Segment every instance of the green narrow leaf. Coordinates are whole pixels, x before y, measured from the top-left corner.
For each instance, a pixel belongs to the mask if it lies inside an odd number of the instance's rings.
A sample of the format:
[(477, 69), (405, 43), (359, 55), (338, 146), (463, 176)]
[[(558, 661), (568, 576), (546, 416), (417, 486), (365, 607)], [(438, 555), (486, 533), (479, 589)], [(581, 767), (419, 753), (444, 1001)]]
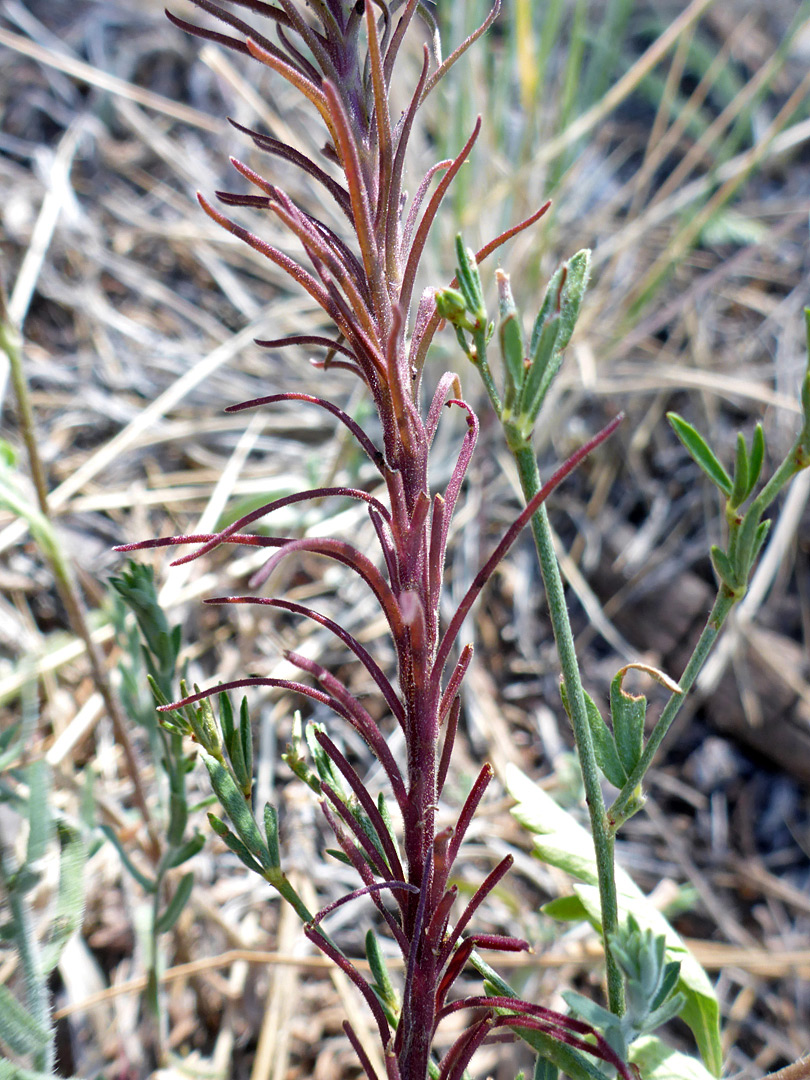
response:
[(329, 848), (325, 849), (326, 853), (345, 865), (349, 866), (353, 866), (352, 862), (344, 852), (338, 849)]
[(749, 479), (750, 468), (747, 449), (744, 436), (740, 431), (737, 436), (734, 477), (729, 503), (732, 508), (738, 508), (745, 499), (750, 488)]
[(43, 758), (30, 763), (25, 772), (29, 787), (28, 811), (29, 831), (27, 846), (26, 864), (29, 869), (34, 869), (36, 865), (44, 856), (51, 833), (51, 824), (47, 767)]
[(533, 1080), (558, 1080), (559, 1070), (553, 1063), (542, 1057), (538, 1057), (535, 1066), (533, 1074)]
[(264, 872), (261, 866), (252, 856), (243, 842), (235, 835), (231, 831), (225, 823), (213, 813), (209, 812), (207, 816), (213, 830), (233, 853), (252, 871), (264, 877)]
[(727, 554), (715, 544), (710, 549), (710, 556), (713, 567), (719, 580), (732, 588), (736, 588), (738, 576)]
[(219, 696), (220, 724), (224, 743), (228, 748), (230, 746), (234, 731), (234, 717), (233, 708), (228, 694), (224, 693)]
[(620, 790), (627, 781), (628, 771), (623, 763), (617, 744), (617, 740), (610, 731), (593, 699), (585, 692), (586, 713), (593, 742), (595, 756), (598, 764), (608, 781)]
[(394, 1009), (398, 1008), (398, 998), (390, 977), (386, 963), (374, 931), (370, 929), (366, 934), (365, 943), (366, 954), (375, 984), (376, 991), (385, 1004)]
[(751, 566), (757, 558), (763, 546), (769, 532), (771, 524), (771, 519), (767, 519), (759, 524), (756, 531), (752, 551)]
[(622, 668), (611, 681), (610, 695), (611, 716), (618, 755), (627, 774), (631, 773), (640, 759), (643, 749), (644, 726), (647, 703), (645, 696), (630, 695), (624, 690), (622, 684), (627, 668)]
[(385, 797), (384, 792), (380, 791), (378, 795), (377, 803), (378, 809), (387, 830), (392, 843), (401, 860), (401, 855), (395, 829)]
[(157, 933), (166, 933), (173, 927), (183, 910), (190, 896), (195, 878), (192, 872), (188, 872), (182, 877), (172, 898), (165, 910), (156, 921), (155, 928)]
[(529, 353), (530, 366), (524, 380), (522, 391), (516, 410), (522, 416), (526, 416), (531, 424), (536, 419), (549, 388), (559, 370), (562, 360), (562, 354), (557, 348), (560, 326), (560, 316), (553, 314), (541, 325), (536, 343)]
[[(220, 729), (215, 716), (211, 699), (206, 698), (201, 700), (197, 706), (191, 709), (193, 716), (192, 725), (201, 745), (207, 753), (217, 756), (221, 749), (221, 742)], [(195, 693), (199, 693), (199, 687), (195, 684), (194, 689)]]
[(147, 893), (154, 894), (156, 887), (155, 881), (137, 868), (124, 848), (121, 842), (111, 826), (105, 824), (98, 827), (116, 849), (124, 865), (129, 873), (141, 886)]
[(18, 1002), (5, 985), (0, 984), (0, 1038), (17, 1054), (36, 1054), (47, 1046), (50, 1040), (50, 1032), (45, 1028)]
[(84, 908), (84, 868), (87, 856), (86, 847), (78, 831), (60, 822), (58, 829), (61, 848), (59, 878), (56, 903), (50, 925), (48, 939), (42, 954), (42, 970), (48, 975), (56, 966), (68, 941), (81, 927)]
[(209, 755), (203, 752), (203, 760), (211, 778), (212, 786), (232, 823), (237, 834), (253, 857), (266, 869), (271, 868), (269, 852), (250, 808), (243, 794), (239, 789), (226, 767)]
[(568, 346), (576, 324), (584, 295), (587, 288), (590, 276), (591, 253), (589, 249), (581, 249), (566, 264), (567, 272), (561, 298), (561, 326), (557, 348), (561, 352)]
[(247, 698), (243, 696), (240, 708), (240, 737), (245, 773), (245, 782), (242, 787), (245, 795), (249, 797), (253, 781), (253, 740)]
[(707, 444), (694, 427), (677, 414), (673, 412), (668, 412), (667, 417), (676, 434), (696, 463), (712, 481), (728, 496), (732, 493), (732, 482), (727, 472)]
[(551, 277), (548, 284), (537, 316), (534, 323), (529, 345), (529, 355), (534, 356), (537, 351), (540, 337), (547, 322), (555, 312), (559, 313), (561, 305), (561, 284), (563, 276), (564, 267), (560, 266)]
[(542, 913), (560, 921), (583, 921), (587, 919), (587, 912), (582, 902), (576, 894), (560, 896), (542, 905), (540, 909)]
[(316, 738), (316, 733), (325, 730), (322, 724), (308, 723), (305, 729), (305, 738), (307, 745), (321, 781), (328, 783), (344, 802), (349, 802), (349, 798), (343, 785), (342, 779), (335, 769), (332, 762)]
[[(598, 765), (610, 783), (619, 788), (623, 787), (627, 776), (619, 756), (614, 738), (595, 703), (588, 693), (583, 691), (586, 708), (586, 714), (594, 747), (594, 752)], [(570, 707), (564, 682), (560, 683), (560, 691), (563, 704), (567, 714), (571, 718)]]
[(748, 462), (748, 489), (745, 496), (747, 498), (752, 492), (759, 478), (763, 464), (765, 445), (763, 428), (761, 423), (757, 423), (752, 438), (752, 442)]
[(504, 365), (506, 406), (511, 407), (516, 398), (520, 393), (526, 372), (524, 363), (525, 351), (521, 322), (512, 295), (508, 275), (499, 269), (496, 273), (499, 295), (499, 328), (500, 347)]
[(674, 961), (666, 965), (663, 977), (657, 994), (650, 1005), (654, 1011), (661, 1006), (675, 989), (680, 975), (680, 961)]
[(229, 760), (238, 784), (243, 793), (249, 793), (250, 789), (246, 765), (244, 759), (240, 729), (237, 729), (231, 734), (229, 742), (225, 744)]
[(264, 819), (265, 831), (271, 867), (275, 869), (280, 868), (280, 851), (278, 825), (278, 816), (276, 808), (269, 803), (264, 806)]
[(467, 305), (468, 310), (481, 329), (486, 322), (486, 309), (480, 276), (473, 252), (464, 246), (460, 233), (455, 241), (457, 260), (457, 276), (460, 290)]
[(172, 869), (177, 867), (197, 855), (204, 846), (205, 842), (205, 837), (200, 833), (196, 833), (195, 835), (179, 847), (171, 856), (167, 864), (167, 869)]
[(577, 991), (568, 990), (562, 992), (562, 996), (571, 1011), (591, 1025), (604, 1032), (615, 1025), (618, 1018), (607, 1009)]
[(178, 786), (177, 778), (173, 776), (169, 797), (169, 820), (167, 832), (167, 838), (170, 846), (175, 847), (182, 842), (188, 819), (188, 812), (185, 788), (181, 778)]

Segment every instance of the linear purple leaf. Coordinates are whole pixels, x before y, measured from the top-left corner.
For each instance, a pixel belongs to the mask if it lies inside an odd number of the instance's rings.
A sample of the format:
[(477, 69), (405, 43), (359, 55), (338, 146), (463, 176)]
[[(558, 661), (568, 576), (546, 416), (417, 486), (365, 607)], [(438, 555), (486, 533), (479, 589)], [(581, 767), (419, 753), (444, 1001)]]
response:
[(429, 444), (432, 443), (449, 394), (453, 394), (455, 398), (461, 398), (461, 387), (459, 377), (456, 372), (448, 371), (443, 374), (437, 384), (425, 424), (425, 431)]
[(455, 860), (468, 827), (485, 792), (494, 775), (494, 769), (490, 763), (485, 762), (480, 771), (464, 803), (457, 822), (449, 851), (449, 860), (451, 865)]
[(462, 42), (444, 61), (433, 74), (423, 92), (421, 100), (423, 102), (438, 83), (473, 43), (481, 37), (492, 24), (500, 11), (501, 0), (496, 0), (493, 7), (481, 25)]
[(376, 597), (387, 619), (395, 641), (402, 641), (405, 629), (395, 596), (374, 564), (368, 558), (347, 542), (332, 538), (304, 538), (289, 542), (265, 563), (250, 581), (251, 587), (257, 587), (265, 581), (282, 559), (295, 552), (304, 551), (323, 555), (351, 568), (367, 583)]
[[(210, 541), (219, 534), (204, 533), (206, 534), (189, 534), (145, 540), (113, 547), (113, 551), (124, 552), (152, 549), (191, 543), (201, 543)], [(226, 538), (221, 542), (246, 546), (271, 547), (282, 547), (292, 539), (288, 537), (268, 537), (251, 534), (235, 534)]]
[(386, 519), (391, 520), (387, 508), (374, 497), (359, 489), (334, 487), (313, 489), (303, 492), (298, 492), (267, 503), (239, 519), (217, 534), (195, 551), (174, 561), (171, 565), (181, 565), (195, 560), (211, 551), (243, 527), (254, 522), (283, 507), (304, 501), (326, 497), (342, 497), (353, 498), (366, 502)]
[(439, 956), (439, 962), (441, 966), (445, 964), (464, 930), (469, 923), (475, 911), (513, 865), (514, 859), (512, 855), (506, 855), (490, 873), (476, 891), (465, 908), (444, 945)]
[(403, 274), (400, 296), (400, 303), (406, 310), (409, 306), (417, 271), (428, 235), (436, 214), (450, 185), (464, 162), (468, 158), (481, 130), (482, 117), (478, 115), (473, 130), (466, 143), (442, 178), (424, 210), (412, 242)]
[(226, 596), (205, 599), (204, 603), (213, 605), (228, 604), (242, 604), (268, 606), (301, 615), (327, 628), (354, 653), (380, 690), (393, 715), (401, 724), (404, 719), (403, 707), (392, 685), (370, 654), (355, 638), (338, 623), (313, 609), (297, 603), (279, 598), (248, 596)]
[(455, 697), (451, 706), (437, 774), (437, 793), (440, 798), (445, 783), (457, 731), (460, 712), (460, 699)]
[(454, 614), (440, 644), (433, 670), (433, 677), (440, 677), (445, 665), (453, 642), (472, 605), (493, 572), (538, 508), (566, 476), (571, 472), (599, 445), (612, 434), (622, 421), (625, 414), (621, 413), (564, 462), (527, 505), (505, 535), (493, 553), (478, 573)]
[(344, 956), (328, 941), (312, 927), (304, 926), (304, 934), (343, 971), (360, 991), (363, 996), (377, 1023), (380, 1038), (384, 1047), (388, 1044), (391, 1035), (390, 1028), (381, 1005), (376, 995), (370, 986), (351, 962)]
[(346, 215), (350, 217), (351, 207), (348, 192), (343, 186), (308, 157), (293, 147), (279, 140), (244, 126), (232, 119), (228, 118), (230, 124), (238, 130), (248, 135), (259, 149), (287, 160), (311, 176), (329, 192)]
[(317, 679), (329, 696), (330, 703), (335, 702), (340, 705), (340, 713), (363, 738), (375, 755), (386, 773), (394, 795), (400, 808), (404, 813), (408, 798), (401, 772), (382, 733), (372, 718), (359, 702), (335, 676), (321, 665), (289, 650), (286, 654), (288, 660)]
[(368, 1080), (379, 1080), (376, 1072), (362, 1045), (348, 1020), (344, 1020), (342, 1026), (347, 1038), (358, 1057), (359, 1060)]
[(338, 748), (325, 732), (319, 731), (314, 735), (318, 741), (349, 784), (368, 817), (377, 834), (386, 856), (391, 875), (398, 880), (404, 878), (404, 871), (396, 848), (383, 818), (380, 812), (356, 771)]
[[(327, 801), (321, 800), (320, 807), (342, 850), (359, 876), (367, 887), (375, 884), (372, 872), (361, 851), (346, 832)], [(408, 941), (394, 914), (388, 910), (382, 902), (378, 891), (370, 891), (369, 897), (390, 929), (393, 938), (404, 955), (408, 952)]]

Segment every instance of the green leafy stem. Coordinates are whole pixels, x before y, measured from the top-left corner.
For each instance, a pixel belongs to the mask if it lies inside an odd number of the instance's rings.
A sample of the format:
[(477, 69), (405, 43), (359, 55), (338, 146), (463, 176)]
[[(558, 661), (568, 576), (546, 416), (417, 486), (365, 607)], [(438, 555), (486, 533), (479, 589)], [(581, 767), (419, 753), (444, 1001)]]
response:
[[(615, 945), (619, 931), (614, 861), (614, 839), (619, 826), (643, 806), (642, 780), (735, 604), (744, 596), (752, 570), (770, 528), (764, 514), (794, 475), (810, 464), (810, 360), (801, 387), (803, 424), (794, 444), (769, 481), (754, 495), (766, 456), (762, 425), (757, 425), (749, 447), (739, 434), (732, 477), (696, 429), (675, 413), (667, 416), (674, 430), (693, 459), (726, 499), (727, 548), (712, 547), (711, 556), (719, 588), (704, 629), (678, 684), (652, 669), (644, 669), (670, 690), (670, 696), (648, 738), (644, 740), (646, 699), (625, 693), (622, 683), (626, 667), (613, 679), (610, 698), (612, 731), (582, 685), (562, 582), (545, 505), (540, 507), (531, 523), (562, 672), (562, 698), (571, 722), (582, 772), (596, 858), (610, 1011), (621, 1018), (626, 1008), (624, 984)], [(436, 293), (437, 312), (453, 325), (460, 345), (479, 373), (513, 455), (527, 503), (542, 486), (532, 441), (536, 422), (575, 326), (589, 276), (590, 252), (581, 250), (555, 272), (549, 283), (527, 343), (506, 273), (496, 271), (499, 294), (498, 336), (502, 363), (500, 389), (490, 366), (487, 351), (496, 329), (489, 320), (475, 257), (458, 236), (456, 243), (458, 288)], [(603, 774), (620, 792), (606, 810), (600, 782)], [(810, 358), (810, 309), (805, 311)]]

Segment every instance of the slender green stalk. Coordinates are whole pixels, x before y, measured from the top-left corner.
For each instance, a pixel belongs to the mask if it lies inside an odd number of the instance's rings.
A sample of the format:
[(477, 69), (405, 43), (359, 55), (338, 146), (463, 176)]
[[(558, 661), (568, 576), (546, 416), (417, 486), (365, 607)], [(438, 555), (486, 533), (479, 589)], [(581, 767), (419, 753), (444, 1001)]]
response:
[[(595, 851), (602, 916), (602, 930), (607, 972), (608, 1001), (612, 1012), (620, 1017), (625, 1012), (624, 989), (621, 971), (612, 954), (610, 943), (611, 936), (618, 931), (618, 907), (614, 868), (614, 837), (609, 827), (587, 715), (585, 699), (564, 592), (564, 588), (555, 552), (546, 508), (544, 503), (530, 520), (548, 603), (550, 615), (582, 771)], [(533, 447), (522, 439), (520, 446), (509, 445), (518, 468), (522, 491), (528, 503), (542, 487)]]
[(19, 336), (8, 318), (4, 301), (0, 295), (0, 348), (8, 357), (17, 406), (19, 423), (28, 458), (44, 528), (39, 531), (37, 538), (50, 565), (57, 591), (66, 610), (71, 628), (85, 645), (93, 681), (102, 698), (113, 725), (116, 740), (122, 749), (133, 788), (134, 797), (148, 833), (150, 853), (155, 862), (160, 858), (161, 842), (153, 823), (140, 777), (140, 772), (123, 714), (106, 672), (105, 667), (86, 620), (84, 608), (71, 568), (58, 541), (50, 519), (45, 471), (38, 449), (34, 420), (23, 363)]

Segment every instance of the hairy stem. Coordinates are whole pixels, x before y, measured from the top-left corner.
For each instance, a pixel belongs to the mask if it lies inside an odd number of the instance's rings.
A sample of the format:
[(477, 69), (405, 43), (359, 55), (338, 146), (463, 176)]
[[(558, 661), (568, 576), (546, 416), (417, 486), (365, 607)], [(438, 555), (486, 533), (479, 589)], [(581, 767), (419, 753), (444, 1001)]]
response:
[[(609, 938), (618, 930), (618, 908), (614, 868), (614, 840), (609, 827), (587, 715), (585, 699), (564, 592), (564, 588), (553, 544), (547, 511), (543, 503), (531, 518), (531, 526), (549, 607), (550, 616), (569, 706), (586, 795), (596, 859), (602, 918), (602, 934), (606, 960), (608, 998), (611, 1011), (620, 1017), (625, 1012), (624, 989), (621, 971), (612, 954)], [(517, 465), (524, 498), (529, 502), (542, 487), (534, 451), (531, 445), (522, 440), (522, 445), (510, 447)]]

